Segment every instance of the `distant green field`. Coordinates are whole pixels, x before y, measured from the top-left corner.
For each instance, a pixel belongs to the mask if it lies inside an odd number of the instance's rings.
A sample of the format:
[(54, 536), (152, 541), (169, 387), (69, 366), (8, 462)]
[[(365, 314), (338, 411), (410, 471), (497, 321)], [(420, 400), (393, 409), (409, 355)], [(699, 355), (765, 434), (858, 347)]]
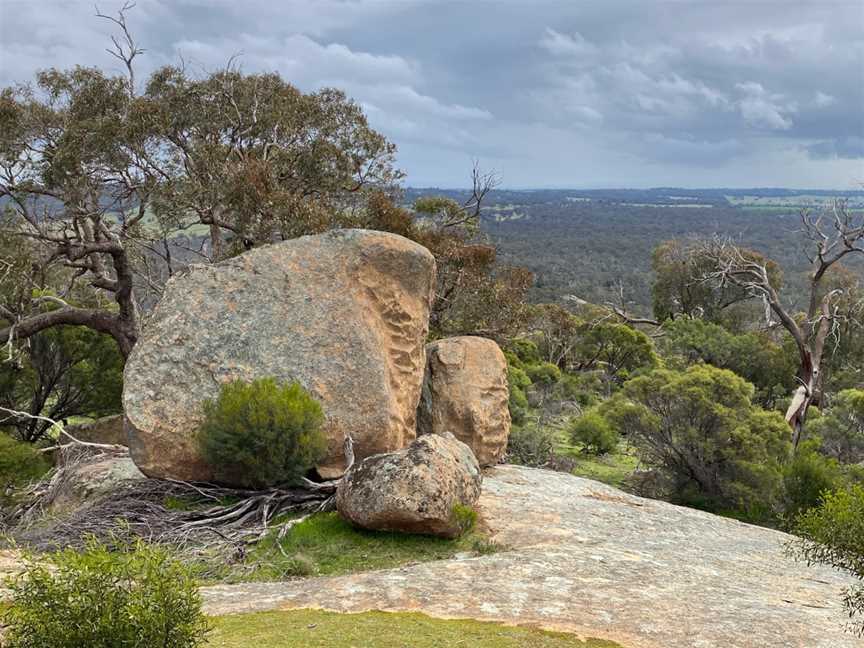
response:
[[(824, 196), (801, 194), (790, 196), (774, 196), (770, 197), (760, 196), (725, 196), (729, 203), (736, 206), (757, 208), (770, 207), (777, 207), (798, 209), (807, 207), (814, 208), (831, 205), (835, 199), (833, 196)], [(864, 199), (858, 198), (851, 198), (848, 203), (849, 208), (864, 208)]]

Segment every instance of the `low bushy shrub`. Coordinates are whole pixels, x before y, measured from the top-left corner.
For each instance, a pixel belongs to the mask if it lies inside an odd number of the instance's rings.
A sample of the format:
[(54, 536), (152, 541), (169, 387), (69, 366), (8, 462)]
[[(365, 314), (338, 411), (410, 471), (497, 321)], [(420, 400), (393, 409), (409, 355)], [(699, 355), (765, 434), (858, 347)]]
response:
[(509, 347), (513, 354), (523, 363), (534, 364), (541, 362), (541, 357), (537, 345), (532, 341), (521, 337), (510, 342)]
[(0, 433), (0, 497), (7, 488), (23, 484), (37, 479), (46, 473), (51, 466), (45, 456), (30, 444), (21, 442), (4, 433)]
[(546, 362), (542, 362), (538, 364), (526, 365), (525, 372), (528, 376), (533, 384), (553, 385), (561, 379), (561, 370), (554, 364)]
[(512, 422), (515, 424), (522, 424), (525, 420), (530, 408), (525, 389), (531, 386), (531, 381), (523, 370), (516, 366), (508, 365), (508, 379), (509, 395), (508, 406)]
[(453, 518), (460, 531), (460, 536), (470, 532), (476, 525), (478, 517), (477, 512), (469, 506), (458, 504), (453, 506), (452, 514)]
[(615, 450), (619, 441), (619, 434), (599, 412), (591, 410), (572, 420), (568, 428), (569, 435), (573, 443), (581, 445), (584, 451), (590, 454), (599, 455), (606, 454)]
[(554, 433), (550, 429), (533, 425), (514, 426), (511, 431), (508, 442), (507, 455), (507, 462), (534, 467), (545, 466), (554, 458), (555, 440)]
[(253, 488), (260, 488), (295, 482), (314, 466), (325, 454), (327, 443), (321, 428), (324, 418), (320, 404), (298, 383), (280, 384), (271, 378), (262, 378), (249, 383), (234, 381), (223, 386), (217, 400), (204, 402), (204, 420), (199, 433), (200, 448), (205, 459), (212, 467), (217, 480)]
[(837, 461), (819, 454), (812, 443), (806, 443), (801, 445), (792, 460), (784, 468), (784, 517), (788, 520), (793, 520), (805, 511), (819, 505), (825, 492), (837, 489), (843, 485), (844, 477)]
[(602, 372), (594, 371), (588, 371), (577, 374), (570, 374), (564, 373), (553, 389), (553, 398), (563, 401), (574, 402), (583, 408), (594, 406), (600, 402), (604, 391), (602, 379)]
[(12, 603), (0, 617), (7, 628), (2, 645), (6, 648), (182, 648), (192, 648), (202, 645), (208, 629), (196, 583), (183, 565), (170, 557), (167, 550), (139, 543), (117, 552), (92, 542), (84, 551), (67, 550), (45, 557), (41, 563), (29, 563), (23, 573), (9, 583), (12, 594)]

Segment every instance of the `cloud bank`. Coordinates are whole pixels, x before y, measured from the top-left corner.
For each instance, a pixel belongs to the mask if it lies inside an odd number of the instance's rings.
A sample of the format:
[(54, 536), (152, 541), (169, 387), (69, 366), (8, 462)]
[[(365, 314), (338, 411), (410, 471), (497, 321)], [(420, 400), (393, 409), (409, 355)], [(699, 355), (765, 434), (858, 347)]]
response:
[[(854, 2), (715, 3), (692, 0), (653, 2), (616, 1), (575, 3), (517, 1), (448, 3), (401, 0), (320, 0), (316, 2), (253, 0), (141, 0), (128, 19), (145, 52), (141, 74), (181, 58), (201, 73), (218, 68), (235, 54), (245, 71), (276, 71), (303, 90), (339, 86), (363, 106), (373, 124), (399, 146), (399, 161), (412, 185), (464, 186), (473, 157), (500, 172), (511, 187), (670, 186), (773, 186), (851, 188), (864, 184), (864, 3)], [(37, 69), (85, 64), (120, 71), (105, 50), (111, 25), (94, 17), (90, 3), (68, 0), (0, 0), (0, 85), (29, 81)], [(105, 0), (102, 12), (116, 11), (119, 2)]]

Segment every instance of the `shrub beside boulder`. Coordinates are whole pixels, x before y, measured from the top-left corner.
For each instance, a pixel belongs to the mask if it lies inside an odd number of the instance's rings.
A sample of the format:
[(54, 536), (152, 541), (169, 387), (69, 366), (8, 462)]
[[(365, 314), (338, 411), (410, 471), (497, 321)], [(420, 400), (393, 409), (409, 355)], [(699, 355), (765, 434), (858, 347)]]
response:
[(344, 470), (343, 438), (350, 433), (357, 458), (402, 448), (416, 436), (416, 411), (423, 376), (430, 307), (435, 284), (435, 263), (430, 251), (409, 240), (392, 234), (363, 230), (339, 230), (264, 246), (210, 266), (196, 265), (170, 279), (125, 367), (123, 400), (131, 455), (146, 476), (206, 482), (214, 477), (195, 437), (203, 420), (202, 401), (217, 398), (220, 386), (237, 379), (248, 381), (270, 376), (284, 383), (297, 381), (320, 402), (326, 419), (322, 429), (328, 441), (327, 453), (316, 466), (324, 478), (338, 477)]
[(223, 386), (217, 399), (204, 402), (204, 421), (199, 432), (199, 441), (202, 455), (211, 467), (215, 480), (250, 488), (263, 488), (296, 482), (326, 454), (327, 441), (321, 429), (324, 419), (321, 406), (299, 383), (281, 384), (272, 378), (263, 378), (247, 383), (237, 380)]

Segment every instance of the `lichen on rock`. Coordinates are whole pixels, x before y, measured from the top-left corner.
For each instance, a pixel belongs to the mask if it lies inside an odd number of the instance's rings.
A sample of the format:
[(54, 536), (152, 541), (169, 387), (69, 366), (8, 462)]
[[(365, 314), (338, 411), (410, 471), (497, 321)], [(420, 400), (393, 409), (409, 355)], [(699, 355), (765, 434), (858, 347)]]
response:
[(463, 336), (438, 340), (426, 347), (427, 364), (418, 412), (418, 434), (451, 433), (471, 448), (482, 467), (493, 465), (500, 461), (506, 450), (511, 424), (508, 406), (509, 391), (507, 379), (507, 362), (502, 351), (494, 340), (473, 336)]
[(464, 519), (459, 514), (461, 507), (473, 507), (480, 496), (482, 475), (476, 459), (470, 448), (449, 434), (421, 436), (403, 450), (369, 457), (357, 463), (346, 473), (337, 490), (336, 503), (339, 513), (354, 525), (367, 529), (425, 534), (453, 538), (465, 531)]
[(435, 260), (426, 248), (397, 235), (363, 230), (340, 230), (265, 246), (211, 266), (197, 265), (170, 280), (125, 368), (123, 399), (132, 458), (147, 476), (195, 480), (212, 479), (212, 469), (202, 460), (195, 437), (202, 418), (201, 403), (216, 397), (222, 385), (232, 380), (271, 377), (283, 382), (298, 381), (320, 401), (326, 418), (324, 429), (328, 439), (328, 454), (318, 467), (323, 477), (336, 477), (344, 470), (343, 441), (346, 434), (353, 436), (357, 458), (402, 448), (415, 437), (417, 405), (425, 363), (425, 341), (435, 281)]

